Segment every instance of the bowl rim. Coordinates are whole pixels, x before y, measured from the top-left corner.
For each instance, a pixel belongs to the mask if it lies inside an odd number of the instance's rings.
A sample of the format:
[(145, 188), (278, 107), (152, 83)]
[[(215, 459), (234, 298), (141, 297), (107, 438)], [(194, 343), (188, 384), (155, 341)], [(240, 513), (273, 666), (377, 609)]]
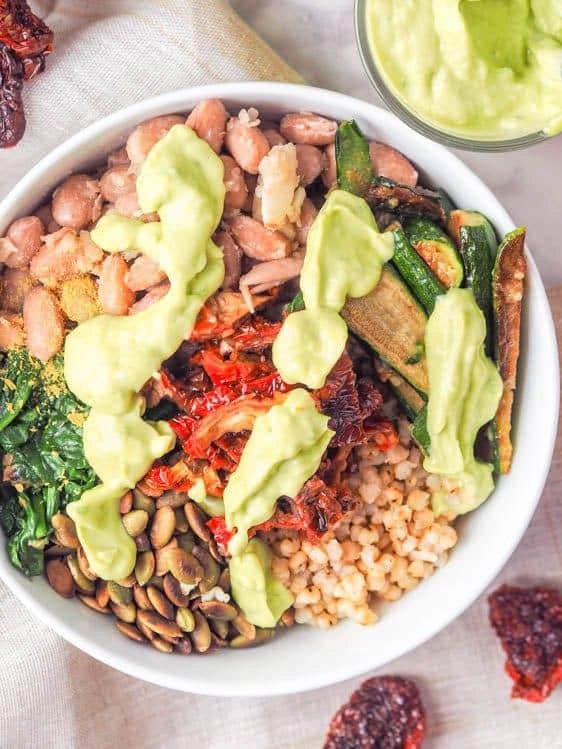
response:
[(511, 138), (503, 139), (481, 139), (458, 135), (430, 124), (418, 115), (411, 109), (395, 94), (391, 91), (377, 65), (369, 43), (366, 18), (367, 4), (370, 0), (355, 0), (354, 15), (355, 37), (363, 67), (371, 84), (389, 109), (410, 127), (425, 136), (445, 146), (476, 152), (484, 152), (495, 153), (519, 150), (541, 143), (555, 136), (549, 136), (542, 130)]
[[(527, 501), (520, 513), (519, 521), (510, 543), (476, 584), (472, 582), (466, 586), (467, 592), (461, 602), (430, 626), (420, 626), (407, 642), (396, 645), (387, 656), (373, 653), (371, 661), (349, 662), (333, 668), (328, 677), (301, 671), (296, 679), (288, 680), (246, 683), (239, 685), (236, 691), (212, 679), (202, 680), (191, 677), (188, 670), (180, 676), (166, 672), (165, 661), (157, 669), (125, 654), (112, 652), (108, 647), (77, 632), (71, 620), (55, 613), (50, 606), (39, 601), (25, 585), (26, 579), (0, 554), (0, 577), (20, 601), (37, 617), (69, 642), (96, 659), (127, 674), (161, 686), (205, 695), (246, 697), (284, 695), (320, 688), (358, 676), (371, 669), (378, 668), (415, 649), (447, 626), (468, 608), (496, 577), (514, 551), (530, 522), (540, 498), (550, 466), (556, 437), (559, 400), (559, 370), (554, 324), (542, 282), (532, 256), (528, 255), (529, 275), (533, 277), (533, 292), (543, 312), (548, 312), (541, 344), (552, 355), (553, 367), (545, 376), (550, 379), (544, 391), (553, 393), (552, 420), (545, 428), (544, 444), (547, 448)], [(32, 187), (55, 164), (80, 152), (80, 148), (96, 138), (124, 126), (133, 116), (137, 123), (150, 116), (172, 111), (185, 111), (189, 106), (186, 102), (205, 98), (266, 99), (277, 93), (280, 98), (310, 101), (310, 108), (320, 111), (334, 106), (345, 112), (346, 106), (370, 122), (408, 129), (392, 113), (351, 96), (315, 87), (279, 82), (243, 82), (214, 84), (177, 90), (137, 102), (104, 117), (67, 139), (36, 164), (12, 189), (0, 203), (0, 225), (4, 215), (9, 215)], [(482, 195), (494, 203), (503, 223), (515, 226), (499, 201), (477, 175), (455, 155), (436, 143), (430, 143), (414, 132), (409, 136), (419, 140), (429, 153), (439, 151), (441, 159), (453, 168), (460, 179), (465, 177), (477, 185)]]

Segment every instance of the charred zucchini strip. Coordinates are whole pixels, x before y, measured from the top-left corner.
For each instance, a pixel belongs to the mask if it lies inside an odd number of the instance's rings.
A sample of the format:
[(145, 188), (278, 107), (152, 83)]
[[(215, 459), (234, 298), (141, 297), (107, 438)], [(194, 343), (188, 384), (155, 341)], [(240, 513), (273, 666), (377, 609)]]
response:
[(506, 235), (499, 248), (493, 272), (493, 307), (495, 323), (495, 354), (496, 362), (504, 384), (502, 397), (494, 420), (496, 470), (502, 474), (508, 473), (511, 466), (513, 447), (511, 440), (511, 420), (520, 345), (521, 315), (522, 302), (526, 272), (526, 261), (524, 255), (525, 229), (520, 227)]
[(357, 195), (362, 195), (368, 187), (376, 178), (370, 155), (368, 141), (364, 138), (355, 121), (346, 121), (339, 125), (336, 135), (336, 153), (337, 179), (339, 188)]
[(440, 227), (426, 218), (410, 218), (405, 224), (405, 232), (413, 247), (445, 288), (457, 287), (461, 285), (464, 275), (463, 265), (458, 253), (450, 239)]
[(395, 229), (393, 233), (395, 250), (393, 258), (393, 262), (411, 290), (429, 315), (434, 307), (436, 298), (445, 292), (445, 288), (437, 279), (428, 266), (420, 256), (413, 248), (402, 229)]
[(424, 312), (396, 272), (387, 265), (384, 269), (379, 282), (372, 292), (364, 297), (353, 299), (349, 297), (341, 313), (353, 332), (366, 343), (385, 361), (417, 389), (423, 393), (427, 393), (428, 381), (424, 356), (420, 357), (420, 344), (423, 345), (427, 318)]
[(402, 405), (406, 414), (411, 421), (414, 421), (419, 412), (424, 408), (426, 402), (423, 396), (400, 375), (379, 357), (374, 357), (374, 366), (380, 380), (390, 387)]

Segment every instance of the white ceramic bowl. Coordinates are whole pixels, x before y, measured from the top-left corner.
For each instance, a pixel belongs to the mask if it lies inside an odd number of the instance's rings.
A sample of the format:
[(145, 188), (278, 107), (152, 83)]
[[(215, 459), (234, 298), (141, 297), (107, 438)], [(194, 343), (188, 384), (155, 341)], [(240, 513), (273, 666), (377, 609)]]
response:
[[(207, 657), (170, 656), (138, 645), (119, 635), (111, 619), (99, 616), (77, 602), (61, 599), (43, 579), (27, 580), (10, 565), (2, 542), (0, 550), (0, 576), (29, 609), (71, 643), (105, 663), (131, 675), (167, 687), (204, 694), (232, 696), (274, 695), (303, 691), (332, 684), (386, 664), (429, 639), (463, 612), (495, 577), (515, 549), (535, 510), (549, 469), (557, 425), (559, 390), (558, 358), (553, 324), (545, 292), (534, 262), (530, 255), (515, 429), (517, 447), (512, 472), (501, 479), (492, 497), (482, 507), (459, 522), (460, 540), (447, 565), (403, 599), (385, 608), (379, 624), (368, 628), (346, 622), (326, 632), (298, 626), (261, 648), (239, 651), (226, 651)], [(170, 93), (133, 105), (90, 126), (61, 145), (36, 165), (0, 204), (0, 236), (12, 220), (33, 210), (66, 175), (98, 164), (109, 151), (121, 145), (132, 128), (141, 121), (159, 114), (189, 111), (200, 99), (220, 97), (232, 111), (252, 105), (268, 116), (308, 109), (340, 120), (354, 118), (368, 138), (378, 138), (400, 149), (421, 168), (424, 178), (444, 188), (458, 205), (485, 212), (501, 235), (514, 227), (513, 221), (485, 185), (450, 152), (409, 129), (393, 115), (364, 102), (337, 93), (303, 86), (267, 83), (217, 84)]]

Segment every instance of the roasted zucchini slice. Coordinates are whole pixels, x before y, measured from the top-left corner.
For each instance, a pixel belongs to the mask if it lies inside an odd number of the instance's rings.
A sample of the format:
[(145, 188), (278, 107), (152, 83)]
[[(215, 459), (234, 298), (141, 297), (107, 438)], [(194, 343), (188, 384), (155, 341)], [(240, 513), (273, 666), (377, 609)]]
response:
[(405, 232), (413, 247), (445, 288), (457, 287), (461, 285), (464, 275), (463, 264), (455, 247), (451, 240), (439, 226), (426, 218), (419, 217), (407, 220), (404, 226)]
[(521, 312), (525, 278), (527, 269), (524, 253), (525, 229), (520, 227), (506, 235), (498, 250), (493, 272), (493, 308), (495, 324), (495, 358), (503, 383), (503, 392), (493, 425), (496, 470), (502, 474), (508, 473), (511, 466), (513, 450), (511, 439), (511, 421), (520, 346)]
[(393, 232), (395, 249), (392, 261), (411, 290), (429, 315), (434, 307), (436, 298), (445, 292), (445, 288), (437, 279), (420, 255), (414, 250), (402, 229), (395, 229)]
[(352, 331), (367, 344), (386, 362), (420, 392), (427, 393), (428, 381), (424, 355), (420, 355), (420, 349), (423, 345), (427, 320), (425, 312), (414, 298), (405, 284), (391, 267), (386, 265), (374, 290), (364, 297), (353, 299), (349, 297), (341, 313)]

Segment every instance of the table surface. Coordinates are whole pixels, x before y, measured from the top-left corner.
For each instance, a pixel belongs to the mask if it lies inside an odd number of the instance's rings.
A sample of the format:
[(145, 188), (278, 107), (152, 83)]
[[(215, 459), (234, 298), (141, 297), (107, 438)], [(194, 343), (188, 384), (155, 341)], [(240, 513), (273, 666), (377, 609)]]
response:
[[(377, 103), (382, 103), (366, 76), (356, 48), (352, 0), (265, 0), (232, 0), (232, 5), (309, 83), (338, 91)], [(562, 282), (562, 263), (557, 228), (561, 227), (560, 177), (562, 173), (562, 136), (523, 151), (500, 154), (479, 154), (463, 151), (456, 152), (486, 183), (495, 193), (517, 223), (528, 226), (528, 242), (547, 286)], [(283, 18), (279, 15), (282, 6)]]

